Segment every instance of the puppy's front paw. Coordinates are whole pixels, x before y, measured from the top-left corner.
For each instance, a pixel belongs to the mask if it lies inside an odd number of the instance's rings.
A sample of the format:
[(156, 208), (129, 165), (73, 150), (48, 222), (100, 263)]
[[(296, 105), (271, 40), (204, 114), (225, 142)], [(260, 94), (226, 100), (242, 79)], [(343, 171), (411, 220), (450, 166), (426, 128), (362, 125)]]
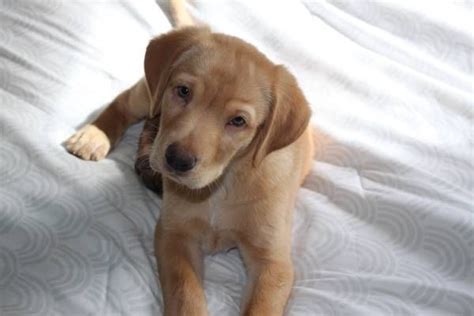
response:
[(85, 160), (94, 160), (96, 161), (105, 158), (111, 147), (110, 141), (106, 134), (100, 129), (93, 125), (86, 125), (78, 131), (67, 140), (65, 144), (67, 150), (71, 153)]

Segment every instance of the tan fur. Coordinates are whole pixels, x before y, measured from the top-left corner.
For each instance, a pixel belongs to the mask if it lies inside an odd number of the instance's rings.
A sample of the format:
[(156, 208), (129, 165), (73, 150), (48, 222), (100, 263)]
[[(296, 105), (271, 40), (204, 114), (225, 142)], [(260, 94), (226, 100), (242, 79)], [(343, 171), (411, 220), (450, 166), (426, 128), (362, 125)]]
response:
[(172, 20), (175, 22), (174, 26), (177, 27), (191, 26), (196, 24), (194, 20), (185, 7), (186, 7), (186, 1), (184, 0), (169, 0), (170, 8), (172, 16)]
[[(163, 206), (156, 230), (155, 247), (165, 305), (165, 315), (206, 315), (207, 311), (202, 282), (202, 255), (237, 246), (240, 250), (248, 271), (248, 284), (242, 300), (242, 315), (282, 315), (293, 284), (293, 271), (290, 253), (292, 219), (296, 193), (311, 166), (313, 152), (309, 122), (310, 111), (305, 98), (292, 75), (284, 67), (275, 65), (252, 46), (234, 37), (213, 33), (204, 28), (185, 28), (163, 35), (151, 41), (145, 59), (145, 81), (141, 81), (115, 99), (94, 123), (79, 132), (68, 141), (67, 149), (85, 159), (102, 159), (111, 143), (115, 144), (128, 125), (150, 114), (159, 116), (159, 129), (152, 145), (146, 147), (149, 154), (151, 167), (163, 177)], [(199, 158), (196, 167), (184, 175), (174, 173), (166, 168), (165, 151), (170, 143), (177, 143)], [(185, 84), (191, 87), (193, 97), (186, 103), (176, 96), (175, 86)], [(227, 126), (226, 122), (236, 114), (246, 115), (247, 125), (243, 129)]]

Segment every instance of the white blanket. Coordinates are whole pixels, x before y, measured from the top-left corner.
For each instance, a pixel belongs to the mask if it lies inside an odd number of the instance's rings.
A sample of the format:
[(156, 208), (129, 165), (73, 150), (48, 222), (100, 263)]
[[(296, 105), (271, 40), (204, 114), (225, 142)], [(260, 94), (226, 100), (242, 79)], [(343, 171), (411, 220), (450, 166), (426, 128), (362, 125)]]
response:
[[(470, 315), (474, 312), (473, 219), (473, 120), (473, 18), (471, 2), (453, 1), (258, 1), (198, 1), (189, 7), (194, 16), (218, 31), (236, 35), (256, 45), (272, 59), (288, 66), (296, 75), (314, 110), (312, 122), (317, 131), (317, 153), (312, 172), (298, 196), (294, 222), (293, 251), (296, 279), (286, 314), (290, 315)], [(141, 76), (144, 47), (152, 36), (168, 30), (170, 25), (154, 0), (118, 1), (0, 0), (0, 315), (158, 315), (163, 306), (153, 253), (153, 227), (159, 215), (160, 200), (142, 186), (132, 170), (139, 126), (134, 126), (106, 161), (86, 162), (67, 154), (61, 143), (81, 124), (91, 119), (116, 94)], [(211, 315), (238, 315), (240, 295), (247, 276), (237, 250), (206, 257), (204, 285)]]

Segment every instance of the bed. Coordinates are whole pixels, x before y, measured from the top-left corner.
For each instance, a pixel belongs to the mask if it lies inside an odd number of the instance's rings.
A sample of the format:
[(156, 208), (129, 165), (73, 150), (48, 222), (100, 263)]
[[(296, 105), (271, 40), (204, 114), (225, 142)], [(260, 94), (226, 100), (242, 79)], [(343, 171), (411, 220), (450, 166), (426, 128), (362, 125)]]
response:
[[(473, 157), (473, 13), (470, 1), (372, 1), (366, 0), (290, 1), (225, 1), (194, 1), (188, 7), (195, 19), (210, 25), (213, 30), (238, 36), (252, 43), (277, 62), (285, 64), (294, 73), (312, 106), (317, 150), (312, 171), (298, 194), (294, 220), (293, 251), (296, 279), (286, 311), (287, 315), (470, 315), (474, 314)], [(132, 127), (108, 158), (99, 162), (82, 161), (66, 153), (62, 143), (77, 128), (94, 117), (116, 94), (142, 76), (143, 53), (149, 39), (172, 28), (160, 4), (150, 0), (70, 1), (48, 0), (1, 0), (0, 5), (0, 315), (160, 315), (163, 303), (156, 277), (156, 264), (153, 252), (153, 229), (160, 212), (160, 199), (141, 184), (133, 169), (140, 124)], [(238, 315), (240, 295), (247, 276), (237, 250), (206, 257), (204, 286), (210, 315)]]

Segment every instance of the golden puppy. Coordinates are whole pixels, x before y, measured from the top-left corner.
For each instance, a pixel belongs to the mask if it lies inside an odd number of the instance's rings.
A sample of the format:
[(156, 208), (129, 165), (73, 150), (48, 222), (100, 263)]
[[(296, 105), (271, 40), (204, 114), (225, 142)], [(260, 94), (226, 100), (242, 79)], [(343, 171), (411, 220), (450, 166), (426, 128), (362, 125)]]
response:
[(145, 59), (145, 78), (118, 96), (96, 121), (80, 130), (67, 141), (67, 150), (86, 160), (103, 159), (129, 125), (149, 116), (157, 117), (156, 136), (150, 145), (144, 144), (151, 168), (162, 175), (163, 205), (156, 229), (155, 248), (165, 305), (165, 315), (206, 315), (207, 311), (202, 282), (203, 254), (238, 246), (248, 271), (248, 283), (242, 302), (242, 315), (282, 315), (292, 287), (293, 273), (290, 251), (292, 218), (296, 192), (309, 170), (312, 159), (312, 144), (309, 126), (310, 108), (295, 79), (284, 67), (274, 64), (254, 47), (235, 37), (210, 32), (207, 28), (189, 27), (169, 32), (152, 40), (147, 49)]

